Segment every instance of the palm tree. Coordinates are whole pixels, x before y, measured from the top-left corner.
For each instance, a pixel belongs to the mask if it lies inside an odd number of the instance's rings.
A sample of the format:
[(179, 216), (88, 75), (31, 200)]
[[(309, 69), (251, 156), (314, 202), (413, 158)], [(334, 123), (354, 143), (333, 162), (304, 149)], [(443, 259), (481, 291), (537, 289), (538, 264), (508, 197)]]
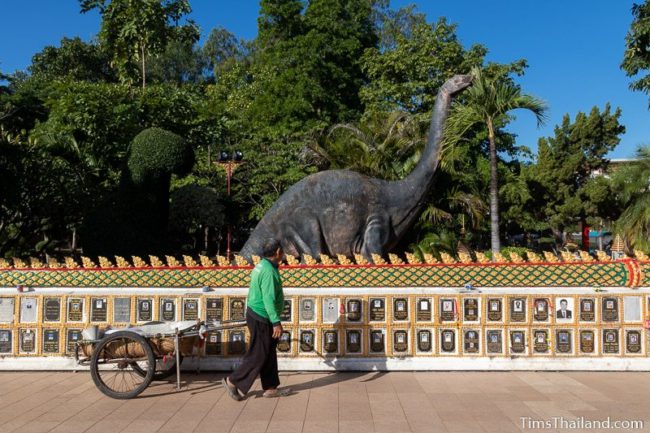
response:
[(621, 187), (623, 203), (627, 206), (616, 223), (616, 230), (637, 249), (650, 250), (650, 146), (644, 146), (637, 149), (637, 161), (628, 167), (622, 169), (616, 173), (616, 178)]
[(489, 143), (490, 169), (491, 174), (490, 182), (491, 247), (493, 252), (498, 252), (500, 248), (497, 159), (496, 131), (499, 125), (509, 119), (509, 112), (516, 109), (527, 109), (536, 116), (538, 127), (544, 124), (547, 107), (543, 101), (533, 96), (526, 94), (522, 94), (521, 88), (513, 82), (511, 78), (503, 74), (488, 76), (478, 68), (473, 68), (472, 73), (474, 77), (473, 84), (462, 95), (463, 102), (455, 103), (447, 123), (445, 145), (448, 146), (458, 142), (469, 129), (477, 125), (482, 125), (487, 128)]

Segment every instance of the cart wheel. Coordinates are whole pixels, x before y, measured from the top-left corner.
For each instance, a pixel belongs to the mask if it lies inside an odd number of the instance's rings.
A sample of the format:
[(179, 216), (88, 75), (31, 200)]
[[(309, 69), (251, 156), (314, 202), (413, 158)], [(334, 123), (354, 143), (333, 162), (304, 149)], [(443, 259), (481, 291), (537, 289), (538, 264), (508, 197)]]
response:
[[(154, 376), (155, 360), (152, 349), (145, 338), (135, 333), (128, 331), (119, 331), (109, 335), (98, 343), (93, 352), (90, 364), (91, 375), (96, 386), (101, 392), (110, 397), (118, 399), (128, 399), (136, 397), (150, 384)], [(138, 371), (145, 373), (143, 376)]]
[[(165, 380), (171, 376), (176, 374), (176, 361), (175, 357), (169, 357), (169, 361), (165, 362), (164, 363), (162, 358), (157, 358), (155, 361), (156, 365), (156, 369), (153, 377), (153, 381), (161, 381)], [(135, 372), (143, 377), (146, 375), (146, 370), (140, 367), (139, 363), (133, 364), (133, 367)], [(179, 359), (182, 366), (183, 357), (182, 354)]]

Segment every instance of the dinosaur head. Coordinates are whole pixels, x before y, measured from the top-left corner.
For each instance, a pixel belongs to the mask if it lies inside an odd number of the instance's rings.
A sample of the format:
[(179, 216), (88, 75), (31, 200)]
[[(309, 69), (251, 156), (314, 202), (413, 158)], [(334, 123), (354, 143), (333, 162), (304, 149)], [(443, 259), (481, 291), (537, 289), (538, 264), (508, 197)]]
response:
[(454, 75), (454, 76), (446, 81), (443, 86), (443, 90), (447, 92), (451, 95), (453, 95), (461, 91), (467, 87), (472, 84), (473, 76), (469, 74), (461, 75)]

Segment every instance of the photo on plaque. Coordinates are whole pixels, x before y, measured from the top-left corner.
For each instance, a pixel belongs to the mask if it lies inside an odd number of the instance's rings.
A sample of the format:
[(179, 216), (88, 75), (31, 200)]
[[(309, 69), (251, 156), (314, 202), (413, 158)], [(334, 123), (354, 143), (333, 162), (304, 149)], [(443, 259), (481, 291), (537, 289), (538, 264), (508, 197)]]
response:
[(385, 304), (385, 298), (370, 298), (369, 303), (369, 321), (385, 321), (386, 317)]
[(526, 322), (526, 299), (522, 297), (511, 297), (509, 305), (510, 307), (510, 322), (520, 323), (522, 322)]
[(480, 338), (478, 330), (465, 330), (463, 334), (463, 352), (466, 354), (475, 354), (479, 353), (480, 348), (479, 344)]
[(324, 352), (328, 354), (335, 354), (339, 352), (338, 331), (334, 330), (323, 330), (323, 344)]
[(619, 333), (618, 329), (602, 329), (602, 354), (617, 354), (620, 352), (619, 339)]
[(510, 330), (510, 353), (521, 354), (526, 352), (526, 332), (523, 330)]
[(245, 321), (245, 298), (231, 298), (229, 306), (230, 308), (229, 312), (230, 316), (230, 320), (237, 321)]
[(408, 298), (393, 298), (393, 321), (404, 321), (408, 320)]
[(205, 343), (205, 356), (218, 356), (223, 354), (222, 343), (222, 331), (216, 330), (209, 333)]
[(531, 332), (533, 332), (533, 353), (538, 354), (545, 354), (549, 353), (549, 331), (545, 329), (535, 329)]
[(371, 330), (370, 333), (370, 352), (377, 353), (381, 353), (385, 352), (385, 334), (383, 330)]
[(601, 320), (604, 322), (615, 322), (619, 320), (618, 305), (618, 298), (614, 297), (602, 297)]
[(206, 299), (206, 321), (211, 322), (215, 321), (219, 322), (223, 321), (223, 298), (217, 298), (211, 297)]
[(440, 305), (439, 314), (440, 320), (444, 322), (455, 321), (456, 319), (455, 303), (455, 299), (451, 298), (440, 298)]
[(60, 331), (57, 329), (44, 329), (43, 334), (42, 349), (43, 353), (58, 354), (60, 350), (59, 348), (60, 336)]
[(447, 354), (456, 352), (456, 331), (453, 329), (441, 329), (440, 332), (440, 353), (447, 353)]
[(361, 341), (362, 335), (360, 330), (348, 330), (346, 334), (346, 353), (361, 353)]
[(306, 353), (314, 352), (315, 348), (315, 330), (300, 330), (300, 343), (299, 347), (301, 352), (308, 352)]
[(625, 330), (626, 353), (635, 354), (641, 354), (642, 352), (641, 340), (642, 336), (640, 330)]
[(66, 330), (66, 353), (70, 354), (74, 354), (76, 351), (76, 342), (82, 340), (82, 329), (72, 329), (70, 328)]
[(339, 318), (339, 298), (323, 298), (322, 302), (323, 306), (322, 310), (323, 318), (323, 323), (337, 323)]
[(131, 319), (131, 299), (124, 297), (117, 297), (113, 299), (113, 323), (130, 323)]
[(37, 298), (25, 297), (20, 297), (20, 323), (33, 323), (37, 322), (37, 318), (38, 302)]
[(285, 353), (289, 353), (291, 350), (291, 332), (287, 330), (283, 330), (283, 331), (278, 341), (277, 348), (278, 352)]
[(285, 299), (284, 302), (283, 309), (280, 315), (280, 320), (283, 322), (291, 322), (293, 321), (292, 314), (292, 307), (293, 303), (292, 299)]
[(193, 298), (185, 298), (182, 302), (182, 308), (183, 320), (199, 320), (199, 299)]
[(8, 329), (0, 329), (0, 354), (11, 354), (13, 351), (13, 347), (12, 330)]
[(228, 353), (234, 355), (242, 355), (246, 352), (245, 337), (244, 331), (230, 331), (229, 336), (229, 344)]
[(624, 322), (641, 322), (641, 312), (642, 298), (638, 296), (624, 296), (623, 300)]
[(487, 298), (487, 320), (493, 322), (503, 322), (503, 298)]
[(14, 298), (0, 297), (0, 323), (6, 324), (10, 324), (14, 322), (15, 301)]
[(479, 306), (479, 302), (480, 302), (478, 298), (463, 298), (463, 320), (466, 322), (475, 322), (479, 321), (479, 313), (480, 309)]
[(138, 299), (137, 302), (137, 318), (136, 318), (138, 322), (145, 322), (153, 320), (153, 303), (152, 299)]
[(107, 322), (107, 298), (91, 298), (91, 313), (90, 311), (91, 322)]
[(85, 298), (67, 298), (67, 322), (84, 322), (84, 308)]
[(301, 322), (311, 322), (315, 320), (316, 316), (316, 302), (315, 298), (301, 298), (300, 303), (300, 307), (299, 318)]
[(432, 303), (431, 298), (418, 298), (416, 302), (416, 321), (423, 322), (431, 322), (433, 318), (432, 315)]
[(555, 315), (556, 323), (569, 323), (573, 322), (574, 316), (573, 318), (574, 304), (574, 298), (570, 297), (555, 297), (555, 309), (556, 307)]
[(548, 298), (535, 298), (533, 301), (533, 320), (537, 322), (545, 322), (549, 321), (550, 317), (549, 312), (549, 302)]
[(362, 300), (358, 299), (348, 299), (346, 307), (346, 313), (347, 321), (353, 322), (357, 322), (361, 321), (362, 315)]
[(594, 330), (580, 330), (579, 337), (580, 335), (579, 342), (579, 349), (581, 353), (586, 354), (595, 354), (595, 343), (596, 343)]
[(23, 354), (32, 354), (36, 353), (36, 329), (19, 329), (19, 352)]
[(580, 298), (579, 303), (580, 311), (580, 315), (579, 320), (582, 322), (595, 322), (595, 315), (596, 311), (595, 304), (595, 298)]
[(555, 344), (555, 349), (556, 353), (563, 354), (569, 354), (573, 352), (572, 345), (572, 331), (567, 329), (556, 329)]
[(393, 352), (398, 353), (404, 353), (408, 351), (408, 331), (404, 330), (393, 330)]
[(176, 303), (175, 299), (160, 299), (160, 304), (159, 321), (165, 321), (170, 322), (176, 320)]
[(491, 330), (486, 330), (486, 348), (488, 354), (503, 354), (503, 331), (499, 329), (500, 330)]
[(45, 297), (43, 303), (43, 322), (60, 322), (61, 318), (61, 298), (55, 297)]
[(432, 352), (433, 343), (432, 341), (433, 333), (429, 330), (423, 330), (421, 329), (417, 331), (417, 349), (419, 352), (428, 353)]

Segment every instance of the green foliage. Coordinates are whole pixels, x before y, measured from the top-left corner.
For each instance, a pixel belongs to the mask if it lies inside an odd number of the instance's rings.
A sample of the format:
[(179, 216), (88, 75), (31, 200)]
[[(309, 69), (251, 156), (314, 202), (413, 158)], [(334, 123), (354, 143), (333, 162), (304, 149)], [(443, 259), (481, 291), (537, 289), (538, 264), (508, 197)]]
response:
[(633, 4), (632, 11), (634, 18), (626, 37), (626, 48), (623, 61), (621, 67), (629, 77), (636, 77), (636, 80), (631, 83), (630, 87), (634, 90), (642, 91), (646, 93), (650, 93), (650, 0), (645, 0), (642, 4)]
[(170, 201), (169, 228), (176, 243), (176, 247), (186, 253), (206, 252), (210, 246), (204, 241), (209, 240), (210, 233), (216, 233), (223, 224), (225, 219), (223, 202), (220, 195), (211, 188), (194, 184), (188, 184), (171, 192)]
[(615, 182), (620, 192), (624, 210), (615, 224), (617, 232), (622, 234), (625, 239), (630, 242), (633, 247), (641, 250), (650, 251), (650, 147), (646, 146), (638, 148), (637, 155), (637, 161), (615, 173)]
[(158, 128), (149, 128), (141, 132), (133, 139), (127, 164), (131, 181), (136, 185), (142, 186), (163, 181), (169, 182), (171, 175), (176, 174), (182, 176), (187, 174), (191, 169), (194, 163), (194, 153), (183, 138), (171, 132)]

